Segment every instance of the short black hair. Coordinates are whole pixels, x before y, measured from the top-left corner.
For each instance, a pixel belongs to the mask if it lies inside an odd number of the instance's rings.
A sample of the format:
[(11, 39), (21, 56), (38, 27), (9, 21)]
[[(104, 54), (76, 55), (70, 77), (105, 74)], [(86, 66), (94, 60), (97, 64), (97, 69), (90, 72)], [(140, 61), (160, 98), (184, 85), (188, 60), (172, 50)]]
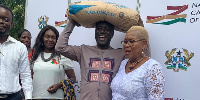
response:
[(5, 5), (1, 5), (0, 3), (0, 7), (8, 10), (9, 11), (10, 11), (12, 18), (12, 23), (13, 21), (13, 16), (14, 18), (12, 10), (6, 6)]
[(27, 29), (23, 29), (19, 31), (18, 34), (18, 39), (21, 37), (22, 33), (26, 31), (30, 33)]
[(97, 25), (101, 23), (105, 23), (109, 25), (110, 27), (114, 29), (114, 25), (106, 21), (100, 21), (95, 24)]

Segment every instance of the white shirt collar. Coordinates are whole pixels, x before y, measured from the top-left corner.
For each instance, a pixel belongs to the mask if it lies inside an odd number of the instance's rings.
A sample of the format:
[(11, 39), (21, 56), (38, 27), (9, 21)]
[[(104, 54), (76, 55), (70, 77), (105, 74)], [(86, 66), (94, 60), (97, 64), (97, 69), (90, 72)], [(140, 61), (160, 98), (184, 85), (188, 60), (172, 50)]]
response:
[(17, 40), (10, 36), (8, 36), (8, 39), (4, 42), (17, 42)]

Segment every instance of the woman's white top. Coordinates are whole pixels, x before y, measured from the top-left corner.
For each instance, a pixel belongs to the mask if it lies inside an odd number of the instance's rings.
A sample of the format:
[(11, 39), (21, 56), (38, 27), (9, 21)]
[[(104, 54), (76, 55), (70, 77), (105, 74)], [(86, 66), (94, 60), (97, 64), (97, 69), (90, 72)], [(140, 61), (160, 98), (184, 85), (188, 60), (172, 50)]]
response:
[(136, 69), (126, 74), (125, 71), (125, 67), (127, 63), (128, 59), (124, 59), (121, 64), (118, 72), (111, 82), (112, 96), (113, 96), (112, 100), (163, 100), (164, 96), (164, 82), (165, 82), (163, 74), (161, 65), (156, 61), (152, 59), (147, 60), (146, 62)]
[[(62, 55), (60, 59), (58, 56), (57, 56), (50, 60), (51, 61), (45, 62), (41, 59), (41, 54), (40, 54), (35, 62), (34, 61), (33, 68), (33, 73), (34, 71), (33, 78), (33, 99), (64, 99), (64, 94), (62, 89), (60, 88), (58, 89), (56, 93), (50, 94), (47, 90), (51, 85), (55, 84), (60, 83), (60, 81), (65, 79), (65, 70), (74, 68), (72, 66), (72, 61), (69, 59), (63, 56)], [(44, 51), (44, 58), (46, 59), (50, 57), (51, 55), (51, 53), (45, 53)]]

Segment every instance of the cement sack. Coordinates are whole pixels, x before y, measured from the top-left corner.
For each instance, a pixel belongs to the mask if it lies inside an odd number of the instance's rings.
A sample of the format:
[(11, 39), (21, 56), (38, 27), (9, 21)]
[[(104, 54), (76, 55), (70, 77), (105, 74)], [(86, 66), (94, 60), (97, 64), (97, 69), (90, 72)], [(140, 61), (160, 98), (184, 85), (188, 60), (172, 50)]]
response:
[(67, 9), (67, 13), (68, 17), (74, 20), (84, 27), (89, 28), (95, 28), (95, 23), (99, 21), (106, 21), (114, 25), (115, 26), (115, 30), (123, 32), (125, 32), (132, 26), (137, 25), (139, 18), (139, 14), (135, 11), (122, 5), (117, 4), (108, 2), (98, 1), (82, 1), (78, 2), (70, 3)]

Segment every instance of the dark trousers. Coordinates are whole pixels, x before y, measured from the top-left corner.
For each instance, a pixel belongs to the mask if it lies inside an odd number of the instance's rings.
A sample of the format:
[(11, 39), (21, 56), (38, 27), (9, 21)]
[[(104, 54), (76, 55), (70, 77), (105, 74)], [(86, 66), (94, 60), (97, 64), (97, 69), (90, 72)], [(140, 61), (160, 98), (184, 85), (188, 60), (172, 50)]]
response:
[(0, 98), (0, 100), (22, 100), (22, 96), (21, 96), (20, 92), (15, 93), (10, 95), (9, 94), (7, 98)]

